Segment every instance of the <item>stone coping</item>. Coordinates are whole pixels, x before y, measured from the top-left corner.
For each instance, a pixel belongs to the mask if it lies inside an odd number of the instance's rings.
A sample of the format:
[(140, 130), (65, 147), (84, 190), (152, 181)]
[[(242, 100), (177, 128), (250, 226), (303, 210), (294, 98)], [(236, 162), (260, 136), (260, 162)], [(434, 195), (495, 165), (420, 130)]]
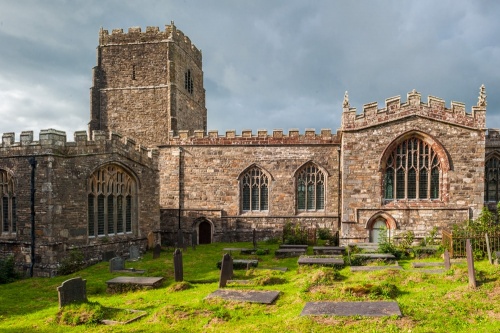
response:
[(362, 316), (371, 317), (396, 316), (401, 317), (402, 315), (401, 311), (397, 302), (389, 301), (363, 302), (337, 302), (322, 301), (318, 302), (307, 302), (301, 313), (301, 316), (312, 315), (322, 315), (345, 316)]

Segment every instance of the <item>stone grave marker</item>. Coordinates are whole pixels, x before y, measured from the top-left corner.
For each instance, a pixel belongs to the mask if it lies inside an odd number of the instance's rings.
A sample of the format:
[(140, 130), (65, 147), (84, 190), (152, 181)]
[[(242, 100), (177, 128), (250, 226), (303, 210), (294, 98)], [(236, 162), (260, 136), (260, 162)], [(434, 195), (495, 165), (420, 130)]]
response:
[(219, 288), (223, 288), (227, 285), (227, 281), (232, 279), (233, 275), (233, 261), (231, 256), (227, 253), (223, 256), (222, 260), (221, 269), (220, 275)]
[(449, 270), (451, 267), (450, 255), (448, 250), (446, 249), (444, 252), (444, 266), (446, 270)]
[(466, 245), (467, 263), (468, 267), (469, 287), (476, 289), (476, 283), (474, 267), (474, 261), (470, 239), (466, 239)]
[(102, 260), (106, 262), (109, 262), (112, 258), (116, 257), (116, 253), (113, 251), (107, 251), (102, 254)]
[(161, 246), (160, 244), (156, 244), (156, 245), (153, 250), (153, 259), (156, 259), (160, 257), (161, 250)]
[(372, 317), (391, 316), (395, 315), (401, 317), (402, 315), (398, 303), (392, 301), (360, 302), (338, 302), (321, 301), (317, 302), (307, 302), (301, 313), (301, 316), (310, 315), (319, 315), (324, 316), (324, 315), (347, 316), (363, 316)]
[(194, 250), (196, 249), (197, 241), (198, 241), (197, 232), (196, 230), (193, 230), (191, 235), (191, 239), (192, 249)]
[(136, 245), (131, 245), (129, 249), (129, 256), (130, 260), (138, 260), (140, 256), (139, 247)]
[(182, 253), (178, 247), (173, 254), (174, 268), (174, 273), (175, 281), (178, 282), (182, 282), (183, 280), (183, 266)]
[(109, 261), (110, 272), (116, 271), (120, 271), (125, 270), (125, 261), (123, 258), (119, 257), (115, 257), (110, 260)]
[(153, 232), (151, 232), (153, 231), (149, 232), (147, 237), (148, 245), (148, 249), (153, 249), (155, 245), (155, 236)]
[(243, 290), (235, 290), (223, 289), (219, 289), (206, 297), (207, 298), (211, 298), (218, 297), (227, 300), (236, 301), (240, 301), (254, 303), (267, 304), (271, 304), (278, 298), (280, 291), (265, 291)]
[(57, 287), (59, 302), (59, 306), (60, 308), (64, 306), (72, 303), (87, 302), (86, 289), (86, 281), (80, 277), (76, 277), (65, 281), (60, 285), (62, 286)]
[(257, 247), (256, 233), (256, 229), (254, 228), (252, 232), (252, 241), (254, 249), (258, 248)]
[(493, 264), (492, 258), (492, 254), (491, 252), (489, 238), (488, 233), (485, 233), (485, 238), (487, 249), (488, 259), (490, 264)]

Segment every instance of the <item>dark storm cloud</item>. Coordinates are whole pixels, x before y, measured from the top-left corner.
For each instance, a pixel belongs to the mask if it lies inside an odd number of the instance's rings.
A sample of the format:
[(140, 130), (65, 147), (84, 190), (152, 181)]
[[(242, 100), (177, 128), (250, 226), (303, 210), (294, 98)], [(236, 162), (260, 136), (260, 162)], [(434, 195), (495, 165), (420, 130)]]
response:
[(488, 99), (488, 127), (500, 127), (500, 83), (500, 40), (496, 37), (500, 31), (500, 3), (493, 1), (442, 0), (402, 1), (397, 0), (361, 1), (244, 1), (88, 1), (82, 2), (58, 1), (21, 1), (0, 4), (0, 99), (1, 132), (44, 129), (51, 127), (67, 131), (70, 138), (73, 131), (86, 128), (89, 115), (89, 90), (100, 26), (105, 29), (158, 26), (162, 29), (172, 21), (202, 50), (209, 129), (218, 129), (221, 134), (228, 129), (281, 129), (298, 128), (301, 132), (306, 128), (339, 128), (343, 94), (348, 89), (351, 105), (361, 112), (363, 104), (375, 101), (382, 107), (385, 99), (399, 94), (404, 102), (408, 92), (415, 88), (422, 93), (423, 102), (431, 95), (443, 98), (448, 106), (452, 100), (464, 102), (468, 112), (476, 102), (480, 85), (486, 84)]

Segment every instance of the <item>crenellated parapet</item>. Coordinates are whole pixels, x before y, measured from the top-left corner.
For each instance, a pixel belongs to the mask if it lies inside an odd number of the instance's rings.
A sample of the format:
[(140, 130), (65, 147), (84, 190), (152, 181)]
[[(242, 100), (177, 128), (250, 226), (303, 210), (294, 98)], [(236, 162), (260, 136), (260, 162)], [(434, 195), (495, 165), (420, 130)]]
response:
[(332, 133), (331, 129), (322, 129), (320, 133), (316, 133), (315, 129), (306, 129), (304, 133), (300, 133), (298, 129), (291, 129), (285, 134), (282, 129), (275, 129), (270, 133), (266, 130), (258, 130), (257, 133), (253, 133), (252, 130), (244, 130), (238, 135), (235, 130), (227, 130), (225, 134), (221, 134), (216, 130), (211, 130), (207, 133), (202, 130), (197, 130), (192, 133), (189, 131), (178, 131), (178, 135), (175, 137), (172, 131), (169, 136), (168, 145), (275, 145), (273, 144), (286, 145), (315, 144), (340, 144), (337, 135)]
[(181, 30), (177, 29), (172, 21), (171, 24), (165, 26), (165, 30), (161, 31), (158, 27), (147, 26), (144, 33), (140, 27), (133, 27), (129, 28), (127, 33), (124, 33), (123, 29), (113, 29), (110, 34), (109, 31), (101, 28), (99, 35), (99, 46), (116, 45), (130, 44), (147, 43), (176, 42), (181, 48), (190, 53), (197, 63), (201, 66), (202, 53)]
[(421, 101), (421, 94), (415, 90), (408, 93), (406, 102), (402, 103), (399, 95), (385, 100), (385, 107), (379, 109), (377, 102), (367, 104), (363, 105), (363, 113), (357, 114), (356, 108), (351, 108), (348, 100), (347, 91), (344, 98), (341, 130), (345, 131), (361, 129), (389, 122), (408, 117), (415, 116), (432, 119), (470, 128), (485, 129), (486, 111), (486, 104), (484, 86), (482, 86), (480, 92), (479, 100), (477, 105), (472, 107), (472, 112), (467, 114), (464, 103), (452, 101), (450, 108), (446, 108), (444, 99), (432, 96), (428, 96), (427, 103)]
[(46, 155), (48, 154), (70, 156), (74, 156), (94, 154), (113, 153), (118, 151), (134, 160), (153, 165), (157, 162), (158, 152), (156, 149), (149, 149), (143, 146), (139, 145), (133, 140), (116, 133), (107, 133), (103, 131), (92, 131), (92, 136), (89, 138), (87, 131), (78, 131), (74, 133), (74, 141), (67, 141), (66, 132), (53, 129), (40, 130), (38, 142), (34, 140), (33, 131), (23, 131), (20, 135), (20, 140), (15, 142), (15, 133), (11, 132), (2, 134), (2, 142), (0, 148), (0, 157), (7, 157), (24, 155), (29, 156)]

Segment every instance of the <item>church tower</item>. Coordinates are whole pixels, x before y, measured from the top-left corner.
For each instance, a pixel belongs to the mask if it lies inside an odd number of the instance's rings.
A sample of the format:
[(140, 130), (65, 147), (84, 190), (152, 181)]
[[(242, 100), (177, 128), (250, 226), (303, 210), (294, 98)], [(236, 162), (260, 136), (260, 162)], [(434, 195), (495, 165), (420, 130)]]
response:
[(172, 23), (165, 27), (165, 31), (160, 31), (158, 27), (147, 27), (145, 33), (139, 28), (130, 28), (126, 34), (122, 29), (114, 29), (111, 34), (101, 28), (99, 35), (99, 45), (97, 49), (97, 66), (93, 68), (93, 85), (91, 89), (91, 118), (88, 130), (112, 131), (134, 139), (143, 146), (154, 147), (166, 143), (170, 134), (176, 135), (179, 130), (206, 130), (207, 112), (205, 105), (205, 90), (203, 86), (202, 54), (180, 30)]

